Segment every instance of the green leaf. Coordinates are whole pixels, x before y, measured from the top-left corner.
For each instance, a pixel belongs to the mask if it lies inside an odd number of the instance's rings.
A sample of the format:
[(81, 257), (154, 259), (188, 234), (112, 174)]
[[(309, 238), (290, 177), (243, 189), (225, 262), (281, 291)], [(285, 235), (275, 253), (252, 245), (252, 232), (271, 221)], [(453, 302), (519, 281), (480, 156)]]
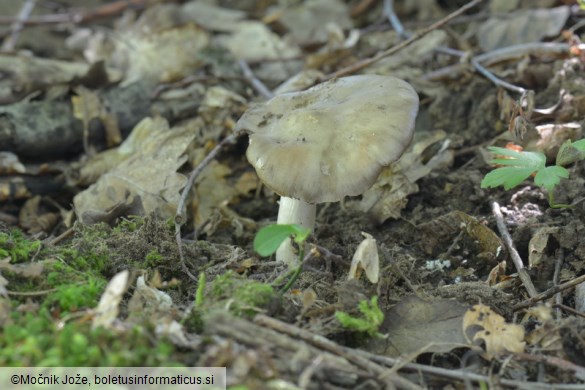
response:
[(486, 174), (481, 183), (481, 188), (492, 188), (503, 185), (506, 190), (508, 190), (516, 186), (525, 180), (533, 173), (537, 170), (533, 168), (505, 167), (503, 168), (498, 168)]
[(289, 237), (294, 236), (295, 242), (300, 243), (304, 242), (308, 237), (310, 233), (310, 229), (304, 228), (295, 224), (274, 224), (262, 228), (257, 234), (254, 240), (254, 249), (262, 256), (269, 256), (276, 252), (281, 243)]
[(577, 141), (572, 144), (573, 146), (574, 147), (584, 153), (585, 153), (585, 139), (582, 139)]
[(504, 159), (498, 158), (491, 161), (491, 163), (516, 167), (523, 168), (533, 168), (536, 170), (543, 168), (546, 163), (546, 158), (544, 154), (537, 152), (520, 152), (504, 148), (496, 147), (487, 147), (491, 152), (498, 155), (504, 156), (510, 158)]
[(558, 166), (552, 166), (544, 168), (538, 171), (534, 179), (536, 185), (543, 187), (551, 193), (555, 186), (559, 183), (561, 178), (568, 178), (569, 174), (568, 170), (562, 167)]
[(568, 140), (562, 144), (557, 154), (556, 161), (556, 165), (563, 166), (579, 161), (585, 158), (585, 138), (584, 140), (580, 140), (574, 143)]
[(490, 161), (495, 164), (505, 165), (507, 167), (498, 168), (487, 174), (481, 182), (481, 187), (484, 188), (490, 187), (491, 188), (503, 185), (506, 191), (516, 186), (526, 179), (532, 174), (544, 168), (546, 163), (546, 158), (544, 154), (535, 152), (520, 152), (503, 148), (495, 147), (488, 147), (489, 150), (495, 154), (509, 157), (507, 158), (498, 158)]

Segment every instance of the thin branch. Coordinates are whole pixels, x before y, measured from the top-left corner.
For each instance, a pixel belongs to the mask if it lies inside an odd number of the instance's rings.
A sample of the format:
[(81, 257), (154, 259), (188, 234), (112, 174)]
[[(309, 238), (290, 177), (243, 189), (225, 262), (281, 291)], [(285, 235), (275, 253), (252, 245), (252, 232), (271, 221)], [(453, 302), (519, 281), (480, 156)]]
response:
[[(477, 383), (490, 383), (493, 379), (488, 376), (482, 375), (467, 371), (442, 368), (415, 363), (405, 363), (400, 370), (405, 370), (414, 371), (446, 378), (463, 381), (468, 380)], [(539, 382), (528, 382), (503, 378), (498, 378), (498, 383), (502, 385), (525, 389), (550, 389), (552, 385)], [(346, 347), (349, 350), (366, 357), (373, 361), (377, 362), (386, 366), (392, 367), (402, 363), (399, 359), (395, 359), (384, 356), (377, 355), (361, 350), (352, 350)], [(554, 388), (560, 390), (576, 390), (581, 388), (582, 384), (570, 385), (556, 385), (555, 383)]]
[[(534, 42), (505, 47), (472, 57), (470, 61), (479, 63), (483, 66), (489, 66), (497, 63), (514, 60), (527, 56), (537, 56), (541, 57), (552, 56), (558, 57), (563, 56), (568, 56), (570, 53), (571, 45), (564, 43)], [(431, 81), (446, 77), (454, 78), (459, 77), (462, 72), (466, 70), (466, 66), (463, 62), (455, 65), (451, 65), (426, 74), (422, 79)], [(585, 50), (585, 43), (577, 46), (580, 50)]]
[[(399, 386), (403, 384), (396, 379), (406, 380), (384, 367), (399, 367), (399, 372), (412, 371), (449, 379), (463, 381), (467, 380), (477, 383), (490, 383), (494, 378), (462, 370), (454, 370), (414, 363), (406, 363), (400, 359), (378, 355), (358, 349), (341, 346), (334, 342), (324, 337), (264, 315), (257, 315), (254, 319), (254, 323), (274, 330), (305, 342), (319, 349), (342, 357), (359, 367), (375, 374), (391, 375), (392, 383)], [(534, 382), (515, 380), (503, 378), (496, 378), (499, 384), (516, 388), (533, 389), (549, 389), (552, 385), (539, 382)], [(580, 372), (584, 369), (561, 359), (552, 359), (544, 356), (540, 361), (561, 368)], [(582, 384), (555, 384), (554, 388), (560, 390), (576, 390), (582, 388)], [(408, 381), (405, 385), (410, 386), (415, 385)], [(384, 366), (381, 372), (379, 366)]]
[[(509, 90), (523, 95), (527, 93), (527, 90), (523, 88), (507, 82), (497, 77), (486, 68), (480, 64), (478, 60), (472, 58), (470, 61), (471, 65), (481, 74), (496, 85)], [(407, 39), (411, 37), (412, 33), (405, 30), (394, 10), (394, 0), (384, 0), (384, 11), (390, 23), (400, 37)], [(445, 54), (451, 55), (460, 58), (464, 58), (468, 55), (466, 52), (446, 47), (441, 46), (434, 48), (434, 51)]]
[[(232, 143), (237, 139), (238, 135), (237, 134), (233, 134), (226, 137), (216, 145), (191, 173), (187, 182), (183, 189), (174, 219), (175, 225), (175, 235), (179, 250), (180, 261), (183, 269), (191, 279), (197, 281), (198, 279), (189, 271), (184, 259), (184, 255), (182, 250), (181, 227), (187, 219), (186, 214), (186, 204), (190, 191), (194, 184), (197, 178), (208, 164), (212, 161), (225, 145)], [(194, 235), (197, 237), (197, 233), (195, 229)]]
[(389, 373), (387, 369), (370, 360), (350, 351), (336, 343), (324, 337), (265, 315), (260, 314), (255, 316), (254, 323), (269, 328), (297, 339), (302, 340), (320, 349), (340, 356), (360, 368), (373, 373), (378, 376), (378, 379), (384, 379), (403, 389), (422, 389), (421, 387), (395, 374)]
[(363, 60), (352, 65), (325, 76), (320, 81), (324, 81), (354, 73), (375, 63), (399, 51), (415, 42), (431, 32), (445, 25), (450, 21), (482, 2), (484, 0), (473, 0), (449, 15), (428, 27), (416, 33), (409, 38), (396, 45), (391, 48), (380, 53), (370, 58)]
[(535, 288), (526, 269), (523, 264), (523, 262), (514, 245), (513, 241), (504, 221), (499, 204), (493, 200), (491, 203), (492, 208), (492, 212), (495, 218), (498, 229), (506, 246), (521, 280), (530, 297), (534, 297), (538, 295), (538, 293)]
[(553, 308), (560, 309), (579, 317), (585, 318), (585, 313), (583, 313), (575, 309), (560, 303), (555, 303), (554, 305), (553, 303)]
[(10, 29), (11, 31), (10, 36), (3, 42), (1, 50), (5, 52), (13, 51), (16, 45), (16, 43), (24, 26), (24, 22), (30, 17), (30, 15), (34, 9), (37, 0), (27, 0), (22, 7), (16, 21), (12, 24)]
[(573, 287), (584, 282), (585, 282), (585, 275), (581, 275), (575, 279), (553, 287), (526, 300), (520, 303), (513, 306), (512, 309), (514, 311), (530, 307), (535, 303), (549, 298), (553, 296), (557, 293)]
[(259, 93), (263, 98), (268, 99), (272, 98), (275, 95), (257, 78), (256, 78), (248, 64), (244, 60), (239, 60), (238, 63), (245, 77), (249, 84), (253, 87), (255, 91)]

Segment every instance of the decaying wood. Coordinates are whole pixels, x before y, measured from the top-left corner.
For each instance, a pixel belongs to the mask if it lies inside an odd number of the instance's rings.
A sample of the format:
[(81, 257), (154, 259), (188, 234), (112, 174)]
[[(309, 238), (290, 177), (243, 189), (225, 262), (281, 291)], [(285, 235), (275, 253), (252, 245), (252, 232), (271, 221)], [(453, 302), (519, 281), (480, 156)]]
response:
[(325, 388), (325, 383), (348, 386), (356, 386), (367, 379), (375, 381), (383, 388), (416, 389), (421, 389), (421, 387), (395, 374), (391, 374), (389, 370), (375, 363), (356, 354), (348, 353), (344, 348), (332, 341), (299, 328), (262, 315), (257, 316), (254, 322), (232, 316), (225, 312), (219, 312), (206, 320), (206, 332), (235, 340), (237, 342), (258, 349), (269, 350), (274, 357), (275, 365), (281, 377), (298, 378), (308, 368), (314, 366), (316, 361), (320, 361), (320, 368), (312, 370), (314, 377), (309, 388)]
[[(75, 155), (82, 151), (83, 123), (74, 117), (71, 100), (65, 99), (26, 102), (22, 102), (0, 107), (0, 143), (2, 150), (13, 152), (22, 158), (47, 159), (56, 157), (61, 158)], [(161, 115), (172, 122), (184, 118), (195, 115), (202, 97), (189, 95), (180, 101), (154, 101), (152, 97), (154, 86), (148, 82), (141, 81), (125, 87), (114, 87), (99, 93), (102, 102), (117, 119), (122, 135), (127, 136), (134, 126), (145, 117), (156, 114)], [(92, 120), (90, 131), (93, 142), (103, 142), (105, 131), (102, 125)]]

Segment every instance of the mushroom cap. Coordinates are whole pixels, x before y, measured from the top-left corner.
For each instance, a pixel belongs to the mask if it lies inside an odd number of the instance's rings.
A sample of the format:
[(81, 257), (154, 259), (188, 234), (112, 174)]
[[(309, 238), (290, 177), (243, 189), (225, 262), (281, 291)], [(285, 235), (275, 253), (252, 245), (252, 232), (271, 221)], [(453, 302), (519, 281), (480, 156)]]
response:
[(360, 195), (373, 184), (382, 169), (399, 158), (412, 139), (418, 107), (418, 96), (412, 86), (404, 81), (390, 76), (368, 75), (357, 75), (328, 81), (304, 91), (279, 95), (264, 103), (251, 106), (238, 121), (236, 130), (249, 133), (249, 145), (246, 155), (262, 181), (279, 195), (299, 199), (309, 203), (334, 202), (346, 196)]

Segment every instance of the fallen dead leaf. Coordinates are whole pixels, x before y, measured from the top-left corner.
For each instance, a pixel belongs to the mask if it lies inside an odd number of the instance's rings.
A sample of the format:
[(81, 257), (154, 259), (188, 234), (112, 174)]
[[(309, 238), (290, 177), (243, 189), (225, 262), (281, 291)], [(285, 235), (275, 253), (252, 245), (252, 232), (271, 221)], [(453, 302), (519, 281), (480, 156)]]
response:
[(106, 287), (101, 297), (96, 309), (96, 313), (92, 321), (92, 328), (102, 327), (106, 328), (110, 328), (118, 316), (120, 303), (128, 285), (129, 272), (128, 270), (124, 270), (115, 275), (110, 281)]
[(492, 17), (480, 25), (477, 35), (480, 47), (487, 52), (502, 47), (525, 43), (541, 41), (544, 38), (558, 35), (565, 24), (570, 14), (570, 9), (568, 5), (549, 9), (542, 8), (538, 9), (519, 10), (512, 13), (506, 13), (499, 17)]
[(454, 299), (438, 299), (427, 301), (415, 296), (407, 296), (388, 311), (384, 313), (385, 319), (378, 332), (387, 334), (387, 338), (383, 340), (377, 339), (369, 344), (369, 351), (393, 357), (418, 352), (435, 352), (442, 353), (465, 345), (466, 341), (460, 325), (467, 308)]
[(200, 119), (191, 120), (178, 127), (171, 129), (164, 123), (147, 118), (143, 121), (150, 122), (150, 136), (141, 140), (140, 144), (134, 146), (135, 153), (103, 176), (92, 186), (75, 196), (74, 203), (77, 216), (83, 222), (84, 213), (92, 210), (102, 212), (120, 203), (124, 203), (132, 196), (139, 196), (146, 214), (154, 213), (162, 219), (167, 219), (174, 215), (180, 198), (180, 192), (186, 181), (186, 177), (176, 171), (188, 160), (185, 152), (201, 125)]
[(480, 304), (474, 306), (466, 312), (463, 321), (463, 330), (466, 338), (469, 344), (473, 344), (483, 339), (485, 345), (485, 350), (489, 358), (498, 355), (508, 352), (519, 353), (523, 352), (526, 344), (524, 340), (525, 333), (524, 326), (506, 323), (504, 318), (493, 311), (490, 307)]
[(358, 245), (353, 257), (348, 275), (348, 280), (355, 279), (359, 279), (363, 271), (365, 271), (366, 276), (371, 283), (377, 283), (379, 278), (379, 258), (376, 240), (369, 233), (362, 232), (361, 234), (366, 238)]

